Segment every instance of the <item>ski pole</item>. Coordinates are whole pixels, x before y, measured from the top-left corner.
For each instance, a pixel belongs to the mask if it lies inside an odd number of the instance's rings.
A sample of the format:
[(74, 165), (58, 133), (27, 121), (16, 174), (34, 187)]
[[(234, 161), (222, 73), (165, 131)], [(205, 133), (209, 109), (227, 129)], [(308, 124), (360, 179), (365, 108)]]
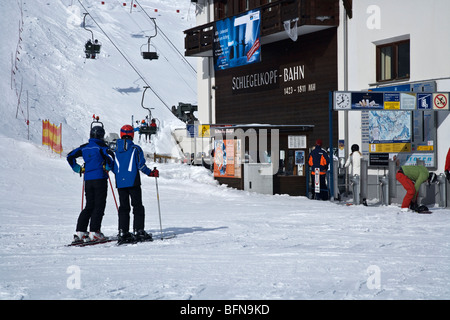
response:
[(108, 178), (110, 185), (113, 196), (115, 203), (117, 211), (119, 212), (119, 211), (115, 195), (111, 181), (109, 174), (108, 170), (107, 172), (106, 170)]
[(81, 210), (83, 210), (84, 193), (85, 183), (84, 178), (83, 177), (82, 188), (82, 193), (81, 206)]
[[(161, 240), (163, 240), (162, 224), (161, 219), (160, 204), (159, 197), (159, 193), (158, 186), (157, 177), (155, 177), (156, 189), (157, 198), (158, 208), (159, 218), (160, 226)], [(156, 170), (156, 167), (154, 167), (154, 170)]]
[(83, 176), (85, 164), (83, 164), (83, 166), (80, 170), (80, 177), (84, 178), (83, 179), (82, 187), (82, 191), (81, 208), (81, 212), (83, 209), (84, 201), (84, 197), (85, 181), (84, 176)]

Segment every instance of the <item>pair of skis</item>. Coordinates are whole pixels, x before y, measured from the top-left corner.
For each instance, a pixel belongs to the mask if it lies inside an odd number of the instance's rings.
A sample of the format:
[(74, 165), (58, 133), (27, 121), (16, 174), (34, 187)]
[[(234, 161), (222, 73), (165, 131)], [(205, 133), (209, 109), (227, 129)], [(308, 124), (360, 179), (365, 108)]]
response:
[[(80, 247), (89, 246), (106, 243), (119, 240), (117, 236), (110, 237), (106, 237), (101, 240), (88, 241), (84, 242), (83, 240), (75, 241), (65, 246), (76, 246)], [(174, 233), (168, 235), (164, 235), (162, 229), (162, 223), (160, 206), (159, 193), (157, 177), (155, 177), (156, 188), (157, 198), (158, 210), (160, 226), (160, 234), (159, 239), (161, 240), (174, 238), (177, 235)], [(109, 182), (115, 203), (117, 211), (119, 210), (113, 187), (111, 180), (109, 176), (109, 172), (107, 172)], [(81, 210), (83, 210), (84, 188), (84, 179), (83, 177), (82, 193)], [(98, 123), (99, 117), (94, 115), (94, 118)], [(80, 170), (80, 176), (83, 174)], [(150, 242), (148, 241), (139, 241), (142, 242)], [(153, 168), (156, 170), (156, 167)], [(134, 243), (128, 243), (133, 244)], [(92, 128), (92, 123), (91, 126)]]
[(117, 241), (117, 237), (115, 236), (111, 237), (105, 237), (104, 239), (98, 240), (85, 241), (83, 240), (76, 240), (65, 246), (72, 246), (81, 247), (90, 246), (94, 245), (107, 243), (110, 242)]
[[(116, 236), (112, 236), (108, 237), (103, 238), (105, 239), (100, 240), (86, 241), (86, 242), (82, 240), (76, 241), (75, 241), (65, 246), (70, 247), (74, 246), (77, 247), (81, 247), (90, 246), (109, 243), (111, 242), (118, 241), (118, 237)], [(170, 234), (165, 234), (167, 235), (162, 234), (158, 237), (151, 240), (132, 242), (120, 244), (116, 244), (119, 246), (124, 245), (137, 244), (143, 242), (150, 242), (156, 240), (162, 240), (171, 239), (176, 237), (176, 233), (172, 233)]]

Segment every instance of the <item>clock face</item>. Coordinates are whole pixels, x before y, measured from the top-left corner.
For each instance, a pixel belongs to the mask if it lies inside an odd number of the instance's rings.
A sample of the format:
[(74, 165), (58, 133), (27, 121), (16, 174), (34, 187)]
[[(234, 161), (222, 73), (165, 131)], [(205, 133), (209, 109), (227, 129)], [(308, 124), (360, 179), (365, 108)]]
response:
[(337, 92), (336, 94), (335, 92), (335, 109), (338, 110), (347, 109), (351, 109), (350, 93), (346, 92), (348, 93)]

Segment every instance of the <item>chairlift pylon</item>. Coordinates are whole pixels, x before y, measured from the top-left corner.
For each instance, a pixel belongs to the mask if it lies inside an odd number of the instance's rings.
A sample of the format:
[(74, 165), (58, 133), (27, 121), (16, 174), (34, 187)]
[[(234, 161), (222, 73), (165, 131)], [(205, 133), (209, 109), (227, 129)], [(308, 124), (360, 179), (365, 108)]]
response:
[(155, 34), (151, 36), (146, 36), (148, 37), (147, 46), (147, 51), (143, 51), (142, 48), (142, 47), (146, 45), (147, 44), (144, 44), (141, 46), (141, 54), (144, 60), (155, 60), (159, 58), (159, 57), (156, 51), (152, 51), (150, 50), (151, 44), (151, 39), (157, 36), (157, 27), (156, 23), (155, 18), (151, 18), (152, 22), (153, 21), (155, 28)]
[(83, 24), (83, 28), (89, 32), (91, 33), (91, 39), (88, 39), (85, 44), (85, 52), (84, 50), (87, 59), (95, 59), (96, 57), (100, 52), (101, 47), (101, 43), (99, 43), (97, 39), (94, 39), (94, 35), (92, 30), (86, 28), (86, 16), (90, 14), (88, 13), (84, 13)]

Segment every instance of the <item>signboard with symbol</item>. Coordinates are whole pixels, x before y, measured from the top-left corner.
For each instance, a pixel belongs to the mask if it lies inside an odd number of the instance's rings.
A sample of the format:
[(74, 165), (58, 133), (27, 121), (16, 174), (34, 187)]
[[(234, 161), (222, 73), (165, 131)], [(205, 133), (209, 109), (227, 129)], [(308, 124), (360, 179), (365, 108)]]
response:
[(405, 110), (440, 110), (449, 111), (449, 100), (450, 92), (424, 92), (420, 93), (408, 92), (395, 92), (391, 91), (381, 92), (382, 91), (374, 92), (369, 91), (363, 92), (346, 92), (334, 91), (334, 101), (333, 106), (334, 110), (391, 110), (398, 111), (402, 109)]
[(449, 94), (447, 93), (433, 93), (433, 109), (442, 110), (449, 110), (448, 102)]
[(420, 110), (431, 110), (432, 108), (432, 94), (430, 93), (418, 93), (417, 96), (417, 109)]

